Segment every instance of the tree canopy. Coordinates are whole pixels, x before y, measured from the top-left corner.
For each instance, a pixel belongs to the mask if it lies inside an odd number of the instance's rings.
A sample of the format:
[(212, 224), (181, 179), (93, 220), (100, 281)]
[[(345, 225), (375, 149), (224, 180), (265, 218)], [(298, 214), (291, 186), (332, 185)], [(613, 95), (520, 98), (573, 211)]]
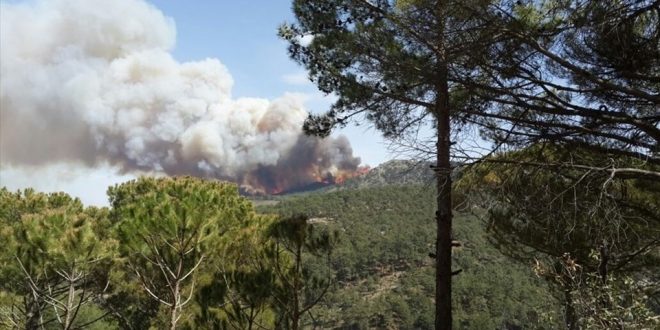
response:
[(0, 289), (10, 293), (6, 304), (12, 307), (5, 310), (4, 321), (14, 327), (36, 328), (57, 326), (62, 329), (79, 329), (100, 319), (95, 317), (89, 318), (89, 306), (106, 291), (108, 283), (107, 273), (116, 257), (117, 243), (113, 240), (99, 240), (99, 234), (108, 227), (104, 214), (95, 208), (84, 208), (80, 201), (62, 193), (44, 194), (28, 189), (21, 192), (12, 193), (3, 188), (0, 192), (0, 223), (3, 227), (0, 236), (5, 245), (1, 258), (2, 271)]

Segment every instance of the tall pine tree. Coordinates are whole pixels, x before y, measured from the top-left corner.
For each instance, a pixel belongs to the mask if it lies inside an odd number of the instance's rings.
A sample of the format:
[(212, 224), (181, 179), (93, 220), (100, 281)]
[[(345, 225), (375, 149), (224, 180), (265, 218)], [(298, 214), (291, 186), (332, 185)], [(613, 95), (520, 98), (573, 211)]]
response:
[[(436, 329), (451, 329), (451, 158), (459, 156), (473, 160), (477, 152), (457, 153), (461, 144), (455, 145), (463, 126), (477, 127), (486, 141), (494, 142), (485, 154), (508, 148), (517, 149), (541, 142), (582, 147), (606, 155), (631, 156), (658, 164), (659, 115), (658, 1), (622, 1), (608, 2), (583, 0), (563, 1), (342, 0), (308, 1), (297, 0), (292, 3), (297, 22), (280, 27), (280, 35), (290, 43), (290, 56), (308, 70), (310, 79), (324, 92), (337, 94), (338, 99), (324, 115), (310, 115), (304, 126), (306, 132), (322, 136), (353, 119), (370, 121), (388, 137), (400, 137), (429, 122), (435, 130), (436, 139), (428, 150), (435, 154), (438, 192), (436, 259)], [(658, 171), (643, 166), (632, 168), (599, 162), (594, 164), (579, 164), (582, 168), (614, 176), (630, 176), (659, 179)]]
[(294, 11), (298, 22), (280, 27), (280, 35), (290, 43), (289, 51), (292, 58), (306, 67), (310, 78), (323, 92), (336, 94), (338, 98), (329, 111), (321, 116), (311, 115), (303, 126), (306, 132), (322, 136), (328, 135), (331, 130), (361, 116), (371, 122), (387, 137), (396, 138), (429, 124), (434, 128), (436, 139), (434, 143), (437, 196), (435, 260), (436, 264), (436, 329), (451, 329), (451, 276), (458, 271), (452, 270), (451, 155), (462, 124), (456, 120), (464, 109), (478, 109), (484, 106), (481, 101), (467, 97), (463, 76), (477, 74), (480, 62), (490, 58), (489, 53), (500, 36), (497, 30), (491, 29), (499, 19), (490, 1), (476, 0), (456, 1), (416, 0), (401, 1), (330, 0), (326, 1), (294, 1)]

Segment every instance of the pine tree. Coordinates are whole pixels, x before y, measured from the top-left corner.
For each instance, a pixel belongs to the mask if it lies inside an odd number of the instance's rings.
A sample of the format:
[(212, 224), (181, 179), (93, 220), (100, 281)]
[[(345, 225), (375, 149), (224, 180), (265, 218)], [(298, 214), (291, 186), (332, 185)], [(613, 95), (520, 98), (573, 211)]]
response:
[(84, 209), (80, 201), (62, 193), (47, 194), (37, 193), (29, 189), (22, 192), (12, 193), (3, 188), (0, 192), (0, 204), (2, 211), (0, 221), (4, 228), (0, 235), (6, 247), (2, 256), (1, 288), (14, 295), (18, 299), (5, 311), (4, 320), (10, 327), (40, 328), (55, 323), (62, 329), (75, 329), (89, 325), (102, 319), (105, 315), (81, 323), (79, 319), (86, 307), (101, 298), (108, 286), (108, 279), (105, 275), (112, 265), (116, 250), (116, 244), (111, 240), (99, 240), (99, 232), (108, 227), (104, 211), (93, 208)]
[(289, 51), (292, 58), (306, 67), (310, 78), (323, 92), (336, 94), (338, 99), (327, 113), (319, 116), (311, 115), (303, 127), (307, 133), (325, 136), (335, 127), (344, 125), (350, 120), (362, 116), (371, 122), (387, 137), (396, 138), (416, 131), (430, 122), (435, 132), (434, 146), (437, 193), (437, 231), (434, 255), (436, 263), (436, 329), (451, 329), (451, 276), (457, 272), (451, 269), (452, 229), (450, 158), (460, 130), (460, 122), (456, 122), (463, 109), (482, 108), (482, 102), (466, 96), (463, 76), (478, 73), (478, 64), (489, 57), (490, 45), (499, 41), (497, 31), (489, 27), (498, 20), (490, 1), (477, 0), (459, 1), (416, 0), (402, 1), (335, 0), (329, 1), (302, 1), (294, 1), (293, 7), (297, 20), (296, 24), (282, 25), (280, 35), (290, 43)]
[(309, 223), (308, 217), (303, 215), (296, 215), (283, 218), (272, 224), (268, 230), (268, 236), (273, 242), (270, 251), (271, 266), (276, 284), (274, 292), (274, 305), (279, 312), (278, 327), (295, 330), (301, 329), (303, 316), (311, 313), (311, 309), (317, 305), (328, 291), (332, 282), (328, 269), (322, 270), (313, 270), (309, 264), (309, 257), (322, 258), (329, 258), (337, 235), (326, 230), (316, 228), (313, 224)]
[[(352, 120), (366, 118), (387, 137), (400, 138), (431, 121), (436, 134), (431, 146), (413, 146), (435, 155), (438, 193), (436, 259), (436, 329), (451, 329), (451, 157), (471, 161), (507, 148), (517, 149), (543, 142), (590, 149), (604, 156), (611, 154), (636, 157), (658, 164), (659, 117), (658, 42), (660, 38), (657, 1), (553, 1), (349, 0), (293, 1), (297, 23), (281, 26), (280, 35), (290, 43), (290, 56), (308, 70), (310, 79), (324, 92), (337, 94), (338, 99), (326, 114), (310, 116), (304, 126), (306, 132), (323, 136)], [(616, 164), (579, 164), (584, 169), (615, 176), (634, 176), (659, 180), (659, 172), (643, 168), (618, 168)], [(494, 142), (485, 153), (474, 150), (460, 150), (463, 127), (477, 128), (484, 140)]]
[(109, 188), (108, 192), (113, 210), (111, 216), (118, 226), (117, 232), (122, 249), (122, 254), (128, 261), (128, 266), (148, 296), (163, 305), (167, 310), (168, 319), (166, 323), (168, 328), (175, 329), (181, 318), (187, 315), (183, 309), (193, 300), (198, 273), (213, 264), (223, 262), (222, 253), (223, 242), (231, 238), (224, 235), (230, 228), (248, 222), (253, 214), (251, 204), (245, 199), (239, 196), (235, 185), (187, 177), (167, 178), (143, 178)]

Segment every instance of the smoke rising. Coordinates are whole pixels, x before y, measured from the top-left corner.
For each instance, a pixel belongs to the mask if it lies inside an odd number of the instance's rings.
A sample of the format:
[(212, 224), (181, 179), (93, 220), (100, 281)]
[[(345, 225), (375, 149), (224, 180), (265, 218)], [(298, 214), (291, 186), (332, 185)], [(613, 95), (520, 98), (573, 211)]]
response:
[(43, 166), (65, 162), (82, 163), (91, 168), (107, 162), (125, 172), (160, 172), (170, 175), (189, 175), (227, 179), (238, 183), (247, 191), (257, 193), (275, 193), (319, 181), (352, 176), (361, 160), (353, 156), (349, 142), (343, 137), (322, 140), (302, 135), (301, 126), (307, 115), (300, 95), (286, 94), (274, 100), (255, 98), (231, 98), (232, 78), (225, 66), (216, 59), (180, 63), (169, 54), (177, 38), (174, 23), (153, 6), (138, 0), (46, 0), (19, 4), (0, 3), (0, 161), (11, 166)]

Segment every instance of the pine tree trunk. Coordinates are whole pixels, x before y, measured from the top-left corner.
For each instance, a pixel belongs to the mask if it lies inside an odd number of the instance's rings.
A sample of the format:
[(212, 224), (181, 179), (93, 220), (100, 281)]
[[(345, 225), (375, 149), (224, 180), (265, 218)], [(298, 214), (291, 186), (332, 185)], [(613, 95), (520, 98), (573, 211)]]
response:
[(75, 290), (74, 281), (71, 279), (69, 279), (68, 297), (67, 302), (65, 313), (63, 329), (67, 330), (70, 329), (72, 320), (71, 320), (74, 307)]
[[(451, 292), (452, 271), (451, 242), (452, 221), (451, 196), (450, 137), (450, 123), (449, 94), (446, 59), (441, 57), (438, 62), (436, 88), (436, 102), (434, 112), (437, 124), (436, 165), (437, 208), (436, 215), (436, 223), (437, 227), (435, 259), (436, 263), (436, 288), (435, 299), (436, 303), (435, 318), (435, 330), (452, 330), (452, 315)], [(437, 13), (439, 25), (437, 45), (440, 50), (444, 50), (444, 11), (446, 4), (442, 1), (438, 1)]]
[(174, 330), (176, 329), (177, 317), (177, 313), (176, 306), (172, 306), (170, 309), (170, 330)]
[[(440, 110), (437, 122), (438, 126), (437, 131), (438, 138), (437, 145), (436, 174), (437, 200), (436, 223), (437, 227), (436, 240), (436, 315), (435, 328), (443, 330), (452, 330), (451, 282), (452, 278), (451, 269), (452, 265), (451, 248), (452, 215), (451, 206), (451, 180), (450, 153), (449, 114), (446, 105)], [(442, 104), (447, 102), (438, 102)]]
[[(178, 319), (178, 312), (177, 310), (179, 306), (180, 302), (180, 281), (177, 279), (175, 282), (175, 284), (173, 292), (173, 300), (172, 305), (170, 308), (170, 330), (175, 330)], [(181, 265), (181, 263), (178, 264)], [(179, 269), (181, 268), (180, 266)]]

